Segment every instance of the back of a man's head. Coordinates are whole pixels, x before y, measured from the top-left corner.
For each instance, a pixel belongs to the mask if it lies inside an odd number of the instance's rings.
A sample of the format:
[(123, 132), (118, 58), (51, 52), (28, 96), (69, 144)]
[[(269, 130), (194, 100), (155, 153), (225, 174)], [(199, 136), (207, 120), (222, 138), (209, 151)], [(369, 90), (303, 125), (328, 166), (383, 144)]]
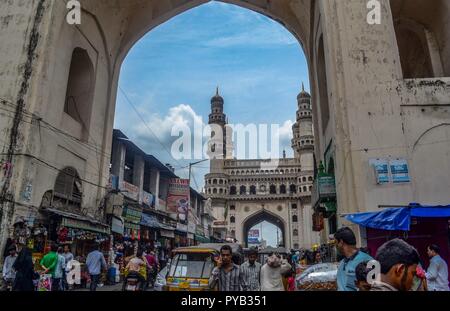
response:
[(354, 232), (348, 227), (343, 227), (339, 229), (334, 233), (334, 239), (337, 241), (342, 241), (346, 244), (352, 246), (356, 246), (356, 238)]
[(406, 266), (410, 266), (414, 264), (418, 264), (420, 261), (419, 254), (415, 248), (404, 241), (400, 239), (393, 239), (383, 244), (378, 250), (376, 254), (376, 260), (380, 263), (381, 273), (386, 275), (394, 265), (399, 264), (405, 264)]

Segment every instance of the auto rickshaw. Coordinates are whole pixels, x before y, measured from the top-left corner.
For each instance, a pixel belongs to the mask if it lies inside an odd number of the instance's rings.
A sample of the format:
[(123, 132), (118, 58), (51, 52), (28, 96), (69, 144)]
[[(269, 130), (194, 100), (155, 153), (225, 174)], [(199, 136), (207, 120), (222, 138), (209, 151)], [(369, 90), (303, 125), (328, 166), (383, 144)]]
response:
[(163, 289), (166, 291), (207, 291), (211, 290), (208, 284), (211, 273), (215, 265), (215, 257), (220, 256), (220, 248), (226, 244), (231, 246), (233, 254), (233, 263), (240, 264), (243, 258), (242, 249), (239, 244), (229, 243), (206, 243), (195, 246), (178, 248), (173, 250), (173, 254), (166, 278), (166, 284)]

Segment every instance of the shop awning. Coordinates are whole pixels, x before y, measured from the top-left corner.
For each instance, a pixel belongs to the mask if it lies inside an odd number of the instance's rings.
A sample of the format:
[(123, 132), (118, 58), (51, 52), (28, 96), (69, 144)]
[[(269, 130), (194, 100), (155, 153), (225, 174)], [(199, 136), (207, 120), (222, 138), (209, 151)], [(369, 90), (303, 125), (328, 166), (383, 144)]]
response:
[(169, 231), (173, 231), (176, 229), (163, 223), (159, 222), (156, 216), (143, 213), (141, 219), (140, 225), (145, 226), (150, 228), (167, 230)]
[(60, 216), (62, 217), (62, 225), (66, 227), (85, 230), (95, 232), (109, 234), (110, 232), (110, 228), (108, 225), (101, 222), (95, 219), (88, 217), (80, 215), (51, 208), (46, 208), (41, 211), (45, 212)]
[(199, 235), (195, 234), (194, 237), (195, 237), (195, 241), (197, 241), (201, 243), (209, 243), (211, 242), (209, 238), (207, 237), (206, 237)]
[(388, 208), (381, 211), (375, 212), (360, 213), (345, 215), (345, 219), (362, 226), (376, 229), (389, 230), (396, 230), (409, 231), (411, 222), (411, 217), (450, 217), (450, 205), (444, 206), (441, 205), (437, 206), (425, 206), (415, 203), (411, 203), (407, 207), (393, 208)]

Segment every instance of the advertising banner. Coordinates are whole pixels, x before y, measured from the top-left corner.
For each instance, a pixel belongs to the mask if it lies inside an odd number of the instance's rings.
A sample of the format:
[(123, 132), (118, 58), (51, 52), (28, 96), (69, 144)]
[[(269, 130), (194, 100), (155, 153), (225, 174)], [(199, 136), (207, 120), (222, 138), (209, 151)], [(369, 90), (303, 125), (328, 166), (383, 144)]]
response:
[(190, 194), (189, 187), (189, 179), (182, 179), (174, 178), (169, 180), (169, 186), (167, 200), (167, 211), (170, 213), (174, 213), (186, 215), (189, 207)]
[(142, 192), (142, 203), (148, 206), (149, 207), (151, 207), (153, 203), (153, 195), (147, 192), (143, 191)]
[(260, 236), (259, 229), (251, 229), (253, 230), (249, 230), (248, 237), (248, 243), (253, 244), (258, 244), (260, 243), (259, 238)]
[(125, 181), (123, 181), (120, 189), (126, 197), (127, 197), (133, 200), (138, 201), (139, 199), (139, 193), (140, 191), (138, 187), (132, 184)]
[(409, 174), (408, 165), (407, 161), (404, 159), (395, 159), (397, 160), (392, 160), (389, 162), (392, 178), (393, 183), (398, 183), (409, 182), (410, 180)]
[(387, 160), (385, 159), (371, 159), (370, 158), (369, 163), (374, 169), (376, 179), (376, 183), (379, 184), (388, 183), (389, 181), (389, 164)]

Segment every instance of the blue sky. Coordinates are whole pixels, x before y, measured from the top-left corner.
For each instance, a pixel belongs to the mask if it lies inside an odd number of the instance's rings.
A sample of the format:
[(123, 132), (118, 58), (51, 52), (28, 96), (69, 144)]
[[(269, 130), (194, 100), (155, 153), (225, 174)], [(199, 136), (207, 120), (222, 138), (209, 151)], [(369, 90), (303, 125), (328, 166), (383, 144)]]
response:
[[(147, 125), (145, 125), (132, 109), (121, 90), (118, 93), (116, 111), (115, 127), (120, 129), (148, 153), (153, 154), (164, 163), (170, 162), (177, 169), (176, 173), (183, 177), (187, 177), (187, 170), (181, 168), (190, 162), (186, 160), (174, 160), (169, 153), (172, 143), (178, 137), (171, 137), (171, 126), (176, 123), (181, 123), (191, 126), (195, 122), (207, 123), (207, 119), (210, 112), (210, 100), (218, 85), (225, 100), (225, 111), (231, 123), (279, 124), (281, 128), (281, 151), (285, 147), (289, 157), (293, 154), (290, 145), (291, 126), (295, 119), (296, 97), (300, 90), (302, 81), (308, 91), (309, 87), (307, 64), (302, 49), (294, 36), (278, 23), (258, 13), (232, 5), (216, 2), (210, 2), (176, 16), (148, 33), (133, 47), (122, 65), (119, 85), (129, 99), (137, 108)], [(208, 170), (208, 165), (206, 161), (194, 169), (195, 180), (193, 186), (199, 188), (203, 187), (203, 176)]]

